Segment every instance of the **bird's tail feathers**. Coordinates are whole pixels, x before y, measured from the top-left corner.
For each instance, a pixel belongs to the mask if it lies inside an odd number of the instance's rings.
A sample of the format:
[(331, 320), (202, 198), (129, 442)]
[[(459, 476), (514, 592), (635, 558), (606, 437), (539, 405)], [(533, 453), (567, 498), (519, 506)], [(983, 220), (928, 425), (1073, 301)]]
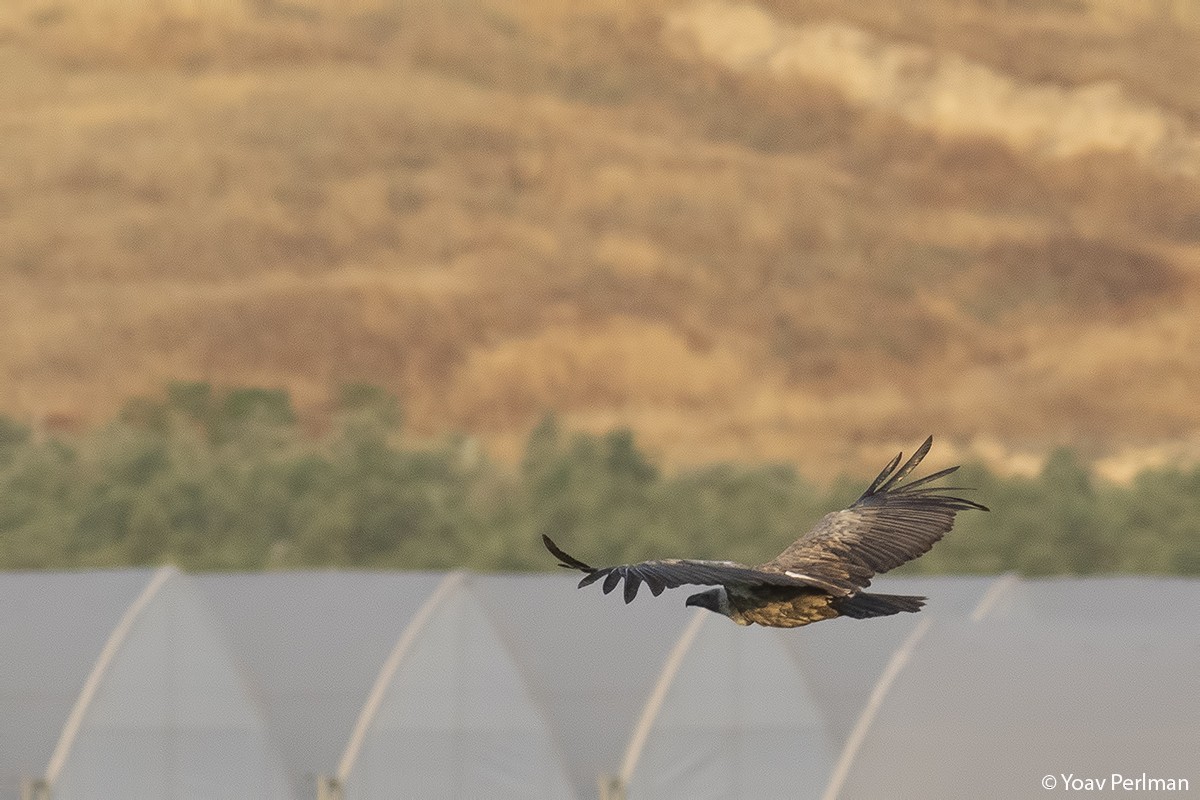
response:
[(893, 615), (902, 612), (918, 612), (924, 604), (926, 597), (859, 593), (848, 597), (835, 597), (832, 602), (833, 607), (840, 615), (858, 619), (862, 619)]

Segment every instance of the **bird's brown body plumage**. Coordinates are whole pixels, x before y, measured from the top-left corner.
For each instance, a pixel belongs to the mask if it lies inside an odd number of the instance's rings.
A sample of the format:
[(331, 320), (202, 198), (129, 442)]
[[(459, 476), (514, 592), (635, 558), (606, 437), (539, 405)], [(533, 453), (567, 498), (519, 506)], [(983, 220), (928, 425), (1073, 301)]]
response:
[(861, 593), (847, 597), (836, 596), (819, 589), (793, 589), (782, 586), (750, 591), (727, 590), (731, 619), (742, 625), (756, 624), (769, 627), (791, 628), (841, 616), (860, 618), (891, 615), (903, 611), (916, 612), (924, 605), (924, 598), (919, 597)]
[(734, 612), (730, 617), (739, 624), (746, 625), (755, 624), (772, 627), (796, 627), (822, 620), (834, 618), (840, 614), (832, 605), (833, 596), (819, 589), (795, 589), (780, 587), (750, 592), (728, 591), (729, 603)]
[(982, 504), (943, 493), (957, 490), (953, 487), (935, 487), (928, 484), (957, 470), (956, 466), (905, 484), (901, 483), (924, 458), (932, 444), (932, 436), (900, 467), (902, 455), (897, 455), (852, 506), (826, 515), (807, 533), (770, 561), (753, 567), (732, 562), (667, 559), (597, 569), (563, 552), (548, 536), (542, 536), (547, 549), (559, 559), (561, 566), (585, 572), (580, 588), (603, 578), (602, 590), (608, 594), (624, 579), (624, 601), (631, 602), (644, 582), (656, 596), (666, 589), (690, 583), (718, 587), (689, 597), (686, 604), (707, 608), (743, 625), (756, 624), (773, 627), (795, 627), (840, 616), (867, 618), (920, 610), (925, 598), (864, 593), (872, 577), (924, 554), (952, 528), (956, 512), (971, 509), (988, 510)]

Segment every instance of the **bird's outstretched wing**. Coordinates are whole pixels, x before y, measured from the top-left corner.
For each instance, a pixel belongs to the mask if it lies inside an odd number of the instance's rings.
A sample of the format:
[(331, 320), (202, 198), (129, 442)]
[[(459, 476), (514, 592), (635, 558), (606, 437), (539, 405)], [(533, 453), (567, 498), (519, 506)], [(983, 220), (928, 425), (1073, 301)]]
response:
[(607, 595), (624, 579), (624, 599), (627, 604), (634, 599), (643, 581), (655, 597), (668, 588), (674, 588), (687, 584), (737, 586), (747, 587), (768, 585), (801, 587), (812, 585), (806, 581), (778, 572), (764, 572), (751, 567), (733, 562), (671, 559), (647, 561), (633, 564), (599, 568), (593, 567), (567, 554), (544, 534), (543, 541), (547, 549), (560, 560), (560, 566), (586, 573), (579, 583), (580, 589), (603, 578), (602, 589)]
[(927, 485), (956, 471), (957, 465), (901, 486), (901, 481), (917, 467), (930, 449), (933, 440), (930, 436), (917, 451), (901, 466), (902, 453), (897, 455), (849, 508), (825, 515), (813, 528), (772, 561), (757, 568), (803, 579), (835, 595), (850, 595), (868, 586), (873, 575), (888, 571), (925, 553), (951, 529), (957, 512), (971, 509), (988, 510), (984, 505), (942, 492), (961, 491), (961, 487), (935, 487)]

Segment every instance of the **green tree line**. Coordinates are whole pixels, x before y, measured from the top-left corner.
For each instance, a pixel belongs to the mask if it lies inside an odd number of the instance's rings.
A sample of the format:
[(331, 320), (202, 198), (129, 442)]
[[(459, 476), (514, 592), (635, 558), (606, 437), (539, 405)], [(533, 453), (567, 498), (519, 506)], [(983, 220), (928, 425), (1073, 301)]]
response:
[[(825, 512), (851, 502), (871, 476), (841, 477), (828, 486), (812, 485), (786, 466), (721, 464), (664, 473), (624, 429), (598, 435), (564, 431), (550, 414), (531, 433), (518, 466), (491, 460), (469, 436), (448, 437), (434, 444), (413, 444), (404, 434), (397, 400), (370, 385), (344, 388), (329, 432), (314, 436), (299, 425), (286, 392), (248, 387), (218, 392), (203, 382), (170, 385), (163, 400), (134, 401), (109, 425), (78, 435), (47, 435), (0, 416), (0, 569), (86, 568), (173, 563), (191, 571), (318, 567), (413, 569), (540, 570), (554, 568), (539, 539), (546, 532), (583, 558), (608, 563), (674, 555), (762, 562), (783, 548)], [(953, 534), (905, 571), (993, 573), (1012, 569), (1028, 575), (1112, 573), (1200, 574), (1200, 468), (1164, 468), (1144, 472), (1127, 486), (1097, 480), (1071, 451), (1059, 450), (1036, 478), (1000, 477), (977, 465), (967, 465), (954, 479), (994, 511), (962, 514)]]

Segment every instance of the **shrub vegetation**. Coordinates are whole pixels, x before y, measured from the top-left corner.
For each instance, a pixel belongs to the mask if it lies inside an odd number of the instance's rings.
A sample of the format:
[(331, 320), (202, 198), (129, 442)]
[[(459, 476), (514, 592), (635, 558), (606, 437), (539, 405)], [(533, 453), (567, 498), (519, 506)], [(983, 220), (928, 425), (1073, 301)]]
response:
[[(162, 401), (138, 400), (102, 428), (79, 434), (44, 435), (0, 416), (0, 569), (85, 568), (172, 563), (193, 571), (317, 567), (412, 569), (542, 570), (554, 564), (539, 542), (547, 532), (587, 558), (607, 562), (677, 555), (759, 562), (774, 555), (825, 512), (851, 502), (870, 476), (840, 477), (827, 486), (812, 485), (786, 466), (718, 464), (667, 473), (642, 451), (629, 431), (620, 429), (597, 435), (565, 431), (551, 414), (530, 433), (519, 465), (493, 460), (468, 436), (416, 443), (404, 434), (402, 411), (394, 397), (367, 385), (345, 387), (330, 430), (315, 434), (298, 423), (286, 392), (246, 388), (219, 392), (202, 383), (173, 384)], [(1200, 575), (1200, 467), (1145, 471), (1127, 486), (1097, 480), (1071, 451), (1055, 451), (1036, 478), (1000, 477), (976, 465), (967, 465), (953, 481), (993, 508), (992, 514), (963, 514), (954, 533), (909, 571), (993, 573), (1012, 569), (1030, 575), (1126, 572)]]

